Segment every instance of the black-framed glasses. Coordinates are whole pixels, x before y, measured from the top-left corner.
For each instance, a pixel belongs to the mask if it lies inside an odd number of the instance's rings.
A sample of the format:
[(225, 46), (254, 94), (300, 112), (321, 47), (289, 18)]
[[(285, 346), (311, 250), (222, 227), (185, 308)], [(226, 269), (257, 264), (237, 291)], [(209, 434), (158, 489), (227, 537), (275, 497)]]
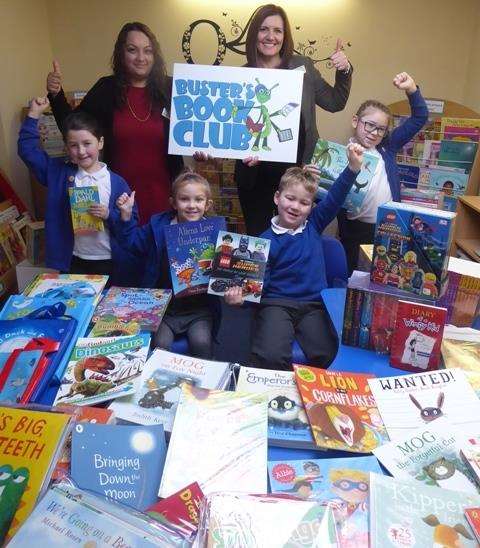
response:
[(370, 121), (361, 119), (360, 120), (363, 124), (366, 132), (370, 133), (374, 133), (376, 131), (378, 135), (383, 137), (386, 133), (388, 129), (388, 127), (382, 126), (378, 126), (374, 123)]

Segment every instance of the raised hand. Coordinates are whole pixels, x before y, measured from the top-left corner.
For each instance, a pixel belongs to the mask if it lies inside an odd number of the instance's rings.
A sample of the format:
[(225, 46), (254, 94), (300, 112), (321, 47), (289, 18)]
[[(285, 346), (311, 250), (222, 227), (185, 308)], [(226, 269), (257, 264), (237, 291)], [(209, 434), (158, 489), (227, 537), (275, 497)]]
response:
[(339, 37), (337, 40), (336, 47), (334, 53), (330, 56), (330, 60), (336, 69), (342, 72), (346, 72), (350, 68), (350, 64), (348, 59), (343, 50), (343, 42)]
[(135, 200), (135, 190), (130, 195), (129, 197), (127, 193), (120, 194), (116, 201), (116, 205), (120, 211), (121, 219), (124, 221), (130, 221)]
[(47, 76), (46, 86), (47, 92), (55, 96), (60, 92), (62, 85), (62, 76), (60, 68), (58, 61), (54, 60), (53, 63), (53, 71), (49, 72)]
[(411, 76), (406, 72), (402, 72), (393, 77), (393, 82), (394, 86), (401, 90), (405, 91), (409, 95), (414, 93), (417, 89), (415, 82)]
[(41, 114), (47, 110), (50, 104), (48, 98), (44, 96), (45, 97), (40, 97), (34, 98), (30, 101), (28, 115), (29, 117), (37, 119), (39, 118)]
[(260, 162), (258, 156), (250, 156), (246, 158), (245, 158), (242, 160), (243, 164), (247, 165), (247, 167), (253, 167), (257, 166)]
[(360, 172), (362, 166), (363, 160), (363, 154), (365, 150), (360, 144), (356, 143), (351, 143), (347, 145), (347, 154), (349, 165), (350, 170), (356, 173)]
[(316, 183), (318, 183), (320, 179), (321, 174), (321, 170), (320, 169), (317, 165), (313, 164), (308, 164), (304, 166), (304, 170), (314, 177)]

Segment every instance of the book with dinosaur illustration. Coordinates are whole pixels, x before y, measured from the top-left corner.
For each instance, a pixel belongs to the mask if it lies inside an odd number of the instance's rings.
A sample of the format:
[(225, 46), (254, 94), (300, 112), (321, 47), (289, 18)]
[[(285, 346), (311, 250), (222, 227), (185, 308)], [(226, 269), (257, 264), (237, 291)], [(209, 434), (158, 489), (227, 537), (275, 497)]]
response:
[(39, 296), (53, 298), (65, 299), (85, 297), (93, 297), (97, 304), (109, 277), (105, 275), (90, 274), (86, 275), (80, 274), (65, 274), (53, 272), (39, 274), (23, 289), (23, 295), (30, 297)]
[(461, 452), (462, 448), (468, 441), (468, 433), (445, 422), (435, 421), (425, 425), (406, 436), (387, 443), (373, 450), (375, 455), (383, 466), (397, 479), (411, 479), (419, 481), (427, 485), (475, 494), (479, 494), (480, 492), (471, 473), (462, 458)]
[(156, 348), (152, 353), (146, 363), (140, 376), (136, 382), (136, 391), (132, 395), (116, 399), (109, 407), (115, 414), (117, 418), (139, 424), (149, 425), (162, 424), (166, 432), (171, 433), (181, 391), (181, 386), (185, 383), (204, 388), (217, 389), (225, 389), (230, 379), (230, 364), (226, 362), (219, 362), (182, 355)]
[[(348, 166), (347, 147), (343, 145), (323, 139), (319, 139), (316, 144), (312, 158), (310, 163), (316, 165), (320, 170), (320, 186), (329, 189), (343, 171)], [(360, 211), (370, 183), (375, 173), (380, 158), (376, 155), (368, 152), (364, 152), (362, 169), (357, 176), (352, 188), (348, 194), (343, 206), (349, 213), (358, 214)]]
[(71, 417), (67, 414), (36, 411), (24, 408), (0, 407), (0, 544), (12, 537), (31, 512), (38, 498), (47, 487), (56, 461), (56, 456), (61, 449), (67, 432)]
[(464, 516), (465, 508), (480, 505), (480, 496), (457, 491), (424, 485), (414, 480), (397, 479), (370, 473), (370, 532), (371, 548), (401, 547), (424, 547), (431, 546), (473, 548), (478, 546)]
[(270, 487), (270, 491), (275, 494), (290, 495), (302, 500), (315, 501), (319, 503), (326, 501), (332, 504), (333, 510), (339, 533), (341, 546), (368, 546), (368, 500), (369, 472), (383, 474), (376, 458), (372, 456), (360, 457), (286, 461), (268, 461), (268, 468)]
[(127, 323), (132, 321), (139, 324), (141, 330), (150, 331), (154, 332), (158, 329), (173, 292), (169, 289), (139, 288), (128, 288), (112, 286), (108, 290), (96, 308), (93, 315), (92, 322), (95, 323), (100, 320), (107, 321), (113, 321)]
[(226, 229), (225, 219), (221, 217), (210, 217), (199, 221), (173, 224), (164, 227), (173, 292), (178, 298), (207, 292), (210, 275), (215, 254), (215, 248), (218, 232)]
[(368, 453), (389, 439), (367, 381), (375, 375), (344, 372), (336, 372), (300, 365), (294, 365), (295, 374), (298, 388), (302, 398), (316, 444), (320, 447), (348, 451), (358, 453)]
[(146, 509), (157, 501), (157, 492), (162, 474), (166, 452), (166, 444), (163, 426), (109, 425), (90, 423), (76, 423), (72, 435), (71, 466), (71, 476), (77, 487), (103, 496), (141, 511)]
[(104, 230), (104, 224), (102, 219), (93, 215), (88, 212), (89, 207), (100, 202), (98, 188), (97, 186), (76, 186), (68, 188), (70, 204), (73, 232), (78, 235), (90, 234)]
[(413, 434), (415, 430), (434, 421), (440, 421), (446, 425), (452, 424), (456, 427), (473, 432), (480, 431), (480, 400), (461, 369), (448, 369), (407, 375), (378, 378), (370, 378), (368, 382), (391, 441), (395, 441)]
[(294, 373), (290, 371), (280, 371), (254, 368), (241, 366), (239, 374), (236, 390), (240, 392), (253, 393), (266, 393), (268, 397), (268, 435), (269, 443), (273, 446), (312, 448), (316, 446), (311, 431), (302, 401), (296, 385)]
[(135, 379), (140, 375), (148, 354), (150, 343), (150, 335), (142, 333), (136, 336), (128, 337), (94, 338), (79, 338), (72, 353), (55, 400), (55, 405), (62, 404), (91, 405), (134, 393), (136, 389)]

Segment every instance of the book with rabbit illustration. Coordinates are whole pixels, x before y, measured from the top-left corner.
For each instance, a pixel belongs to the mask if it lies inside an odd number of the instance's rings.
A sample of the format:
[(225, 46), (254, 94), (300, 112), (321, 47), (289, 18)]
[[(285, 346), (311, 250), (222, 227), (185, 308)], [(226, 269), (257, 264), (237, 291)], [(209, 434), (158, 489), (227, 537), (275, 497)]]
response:
[(408, 375), (382, 378), (370, 378), (368, 382), (391, 441), (396, 441), (414, 433), (419, 428), (437, 420), (472, 432), (480, 431), (480, 402), (463, 371), (459, 369), (452, 369), (433, 371)]
[(401, 439), (397, 439), (377, 448), (373, 452), (382, 465), (397, 479), (413, 479), (429, 485), (475, 494), (479, 494), (480, 492), (470, 471), (462, 458), (461, 450), (468, 439), (468, 433), (442, 421), (433, 421)]

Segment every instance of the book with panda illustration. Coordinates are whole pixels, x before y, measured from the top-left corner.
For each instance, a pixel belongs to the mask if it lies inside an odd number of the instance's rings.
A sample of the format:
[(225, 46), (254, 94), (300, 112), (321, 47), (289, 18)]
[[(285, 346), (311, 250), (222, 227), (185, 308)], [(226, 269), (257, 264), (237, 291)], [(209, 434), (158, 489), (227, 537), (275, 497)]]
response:
[(377, 448), (373, 452), (383, 466), (397, 479), (413, 479), (428, 485), (476, 494), (480, 493), (468, 468), (462, 459), (461, 450), (468, 439), (468, 433), (443, 422), (433, 421), (410, 434)]
[(298, 391), (293, 372), (261, 369), (241, 366), (239, 375), (236, 390), (243, 392), (268, 394), (268, 435), (269, 443), (273, 446), (308, 448), (316, 448), (301, 397)]

